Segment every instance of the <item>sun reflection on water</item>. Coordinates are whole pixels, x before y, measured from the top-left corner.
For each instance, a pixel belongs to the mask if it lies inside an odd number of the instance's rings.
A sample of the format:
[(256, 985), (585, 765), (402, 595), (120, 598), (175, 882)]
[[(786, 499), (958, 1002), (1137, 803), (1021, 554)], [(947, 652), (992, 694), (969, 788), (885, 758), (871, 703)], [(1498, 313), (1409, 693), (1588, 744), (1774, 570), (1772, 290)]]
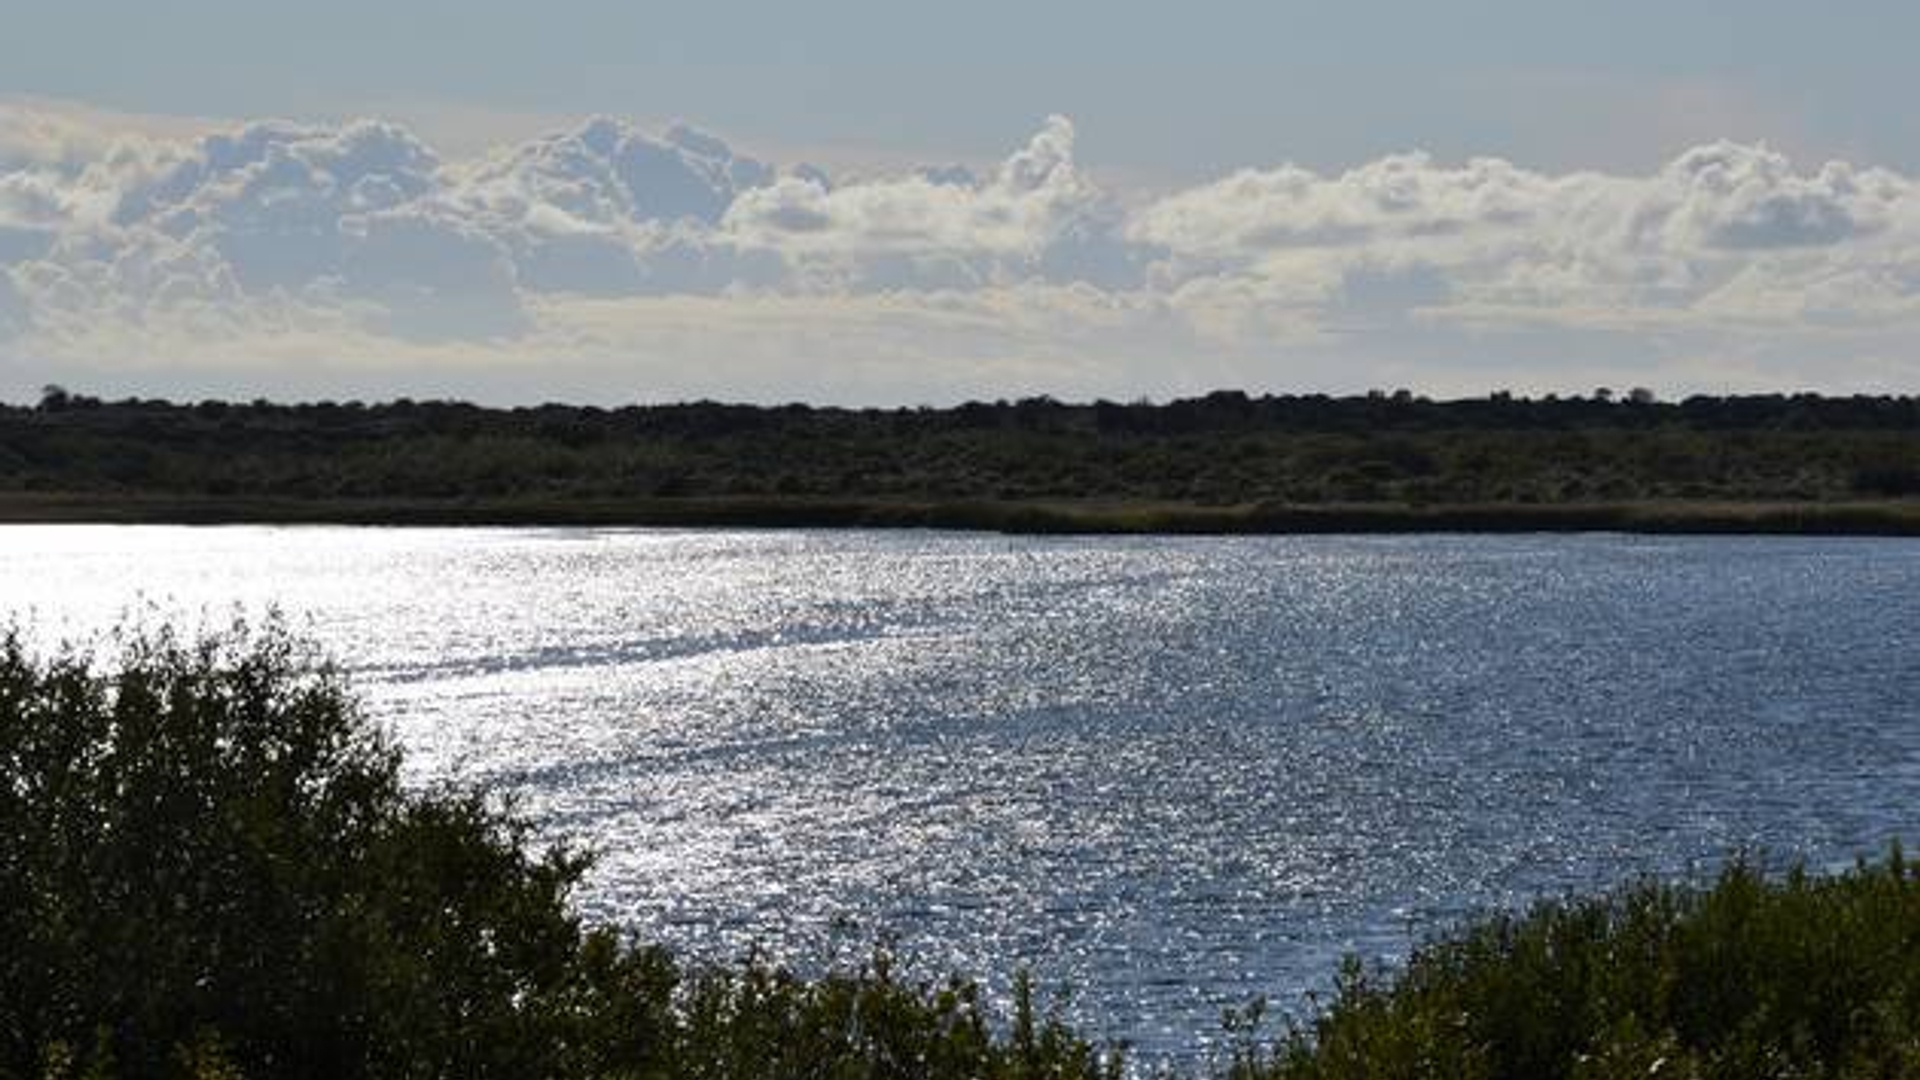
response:
[(370, 711), (397, 731), (417, 782), (456, 778), (513, 792), (547, 835), (591, 843), (602, 855), (581, 904), (699, 956), (729, 957), (756, 945), (804, 965), (857, 951), (884, 930), (929, 969), (959, 968), (1003, 978), (1019, 963), (1074, 989), (1073, 1013), (1156, 1054), (1192, 1054), (1223, 1008), (1262, 994), (1296, 1011), (1344, 951), (1388, 957), (1463, 912), (1647, 872), (1676, 873), (1746, 844), (1831, 862), (1920, 831), (1920, 666), (1911, 662), (1920, 612), (1920, 545), (1897, 541), (1563, 538), (1031, 539), (927, 533), (0, 527), (0, 585), (9, 613), (38, 638), (94, 634), (134, 609), (214, 622), (275, 604), (353, 672)]

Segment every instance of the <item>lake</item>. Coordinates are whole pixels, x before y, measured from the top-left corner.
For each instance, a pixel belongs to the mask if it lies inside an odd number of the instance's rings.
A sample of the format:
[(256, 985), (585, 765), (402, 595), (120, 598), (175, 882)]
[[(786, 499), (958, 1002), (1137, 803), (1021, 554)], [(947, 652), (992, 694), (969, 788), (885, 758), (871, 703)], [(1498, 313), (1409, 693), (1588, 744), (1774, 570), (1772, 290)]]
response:
[(1155, 1057), (1205, 1054), (1221, 1010), (1259, 996), (1299, 1014), (1345, 952), (1388, 961), (1468, 912), (1647, 875), (1703, 874), (1739, 848), (1828, 868), (1920, 835), (1920, 542), (1856, 539), (1463, 536), (1065, 539), (908, 532), (17, 526), (0, 528), (0, 607), (36, 640), (92, 635), (126, 617), (218, 622), (274, 604), (351, 670), (369, 710), (401, 738), (414, 782), (482, 782), (515, 794), (545, 835), (587, 842), (602, 853), (580, 904), (694, 956), (728, 958), (756, 948), (806, 967), (858, 956), (884, 932), (926, 973), (956, 968), (1004, 981), (1014, 964), (1029, 964), (1045, 986), (1071, 985), (1070, 1015)]

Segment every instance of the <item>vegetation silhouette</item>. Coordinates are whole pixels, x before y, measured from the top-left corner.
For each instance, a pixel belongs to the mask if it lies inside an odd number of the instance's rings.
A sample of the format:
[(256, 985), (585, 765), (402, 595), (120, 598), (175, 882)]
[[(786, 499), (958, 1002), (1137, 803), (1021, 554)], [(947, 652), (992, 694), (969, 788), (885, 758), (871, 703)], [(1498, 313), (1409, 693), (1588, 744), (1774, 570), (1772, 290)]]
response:
[[(1018, 978), (1011, 1014), (996, 1016), (973, 981), (904, 979), (884, 948), (859, 968), (808, 978), (760, 962), (698, 967), (575, 916), (567, 900), (589, 859), (562, 846), (533, 851), (525, 822), (476, 792), (403, 786), (397, 749), (363, 714), (339, 673), (275, 621), (186, 640), (164, 629), (125, 631), (103, 661), (83, 647), (35, 654), (15, 631), (0, 642), (0, 1077), (354, 1077), (1061, 1078), (1118, 1076), (1121, 1062), (1035, 1003), (1031, 981)], [(1547, 901), (1522, 914), (1491, 914), (1420, 947), (1397, 972), (1346, 965), (1325, 1008), (1305, 1024), (1262, 1037), (1257, 1006), (1230, 1018), (1234, 1050), (1212, 1070), (1237, 1080), (1349, 1078), (1920, 1077), (1920, 872), (1895, 847), (1886, 859), (1837, 876), (1766, 875), (1751, 861), (1735, 861), (1706, 889), (1647, 881), (1598, 898)]]
[(1771, 877), (1750, 859), (1735, 859), (1705, 889), (1646, 880), (1601, 897), (1543, 901), (1524, 914), (1493, 914), (1418, 949), (1401, 971), (1369, 972), (1351, 960), (1342, 968), (1330, 1006), (1307, 1027), (1292, 1030), (1275, 1049), (1242, 1048), (1229, 1072), (1237, 1080), (1411, 1077), (1477, 1080), (1620, 1080), (1668, 1077), (1746, 1080), (1759, 1077), (1902, 1078), (1920, 1076), (1920, 870), (1895, 845), (1885, 860), (1826, 878), (1797, 869)]
[(0, 643), (0, 990), (0, 1077), (800, 1077), (1099, 1077), (1115, 1068), (1041, 1009), (1024, 981), (1006, 1030), (995, 1029), (975, 984), (903, 982), (883, 949), (860, 969), (806, 980), (760, 962), (695, 970), (606, 928), (583, 928), (566, 901), (589, 859), (563, 847), (530, 854), (525, 823), (475, 792), (406, 790), (395, 746), (364, 718), (338, 673), (276, 624), (184, 641), (165, 631), (131, 634), (105, 670), (77, 649), (37, 661), (14, 633)]
[(1044, 397), (942, 408), (854, 409), (695, 403), (608, 409), (555, 405), (500, 410), (447, 401), (272, 403), (106, 401), (50, 386), (37, 407), (0, 407), (0, 517), (175, 520), (512, 521), (753, 524), (926, 524), (1007, 529), (1256, 531), (1403, 528), (1720, 528), (1750, 531), (1920, 531), (1920, 397), (1761, 395), (1657, 401), (1645, 389), (1572, 398), (1430, 400), (1409, 394), (1251, 396), (1230, 390), (1161, 404), (1066, 404)]

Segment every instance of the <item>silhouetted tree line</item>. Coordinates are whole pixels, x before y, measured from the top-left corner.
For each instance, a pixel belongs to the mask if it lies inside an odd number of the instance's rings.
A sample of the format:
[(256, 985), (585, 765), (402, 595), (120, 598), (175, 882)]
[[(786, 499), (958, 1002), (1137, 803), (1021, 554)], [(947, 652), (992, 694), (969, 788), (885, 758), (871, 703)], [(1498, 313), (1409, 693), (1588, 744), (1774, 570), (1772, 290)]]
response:
[(37, 407), (0, 407), (0, 491), (127, 492), (306, 498), (553, 498), (716, 497), (1017, 499), (1146, 499), (1185, 502), (1571, 502), (1637, 499), (1832, 499), (1920, 495), (1920, 398), (1905, 396), (1744, 395), (1660, 401), (1645, 389), (1530, 398), (1499, 391), (1482, 398), (1436, 401), (1403, 390), (1344, 397), (1218, 392), (1164, 403), (1064, 403), (1045, 396), (939, 407), (868, 409), (692, 403), (612, 408), (553, 404), (501, 409), (454, 401), (253, 403), (103, 400), (49, 386)]

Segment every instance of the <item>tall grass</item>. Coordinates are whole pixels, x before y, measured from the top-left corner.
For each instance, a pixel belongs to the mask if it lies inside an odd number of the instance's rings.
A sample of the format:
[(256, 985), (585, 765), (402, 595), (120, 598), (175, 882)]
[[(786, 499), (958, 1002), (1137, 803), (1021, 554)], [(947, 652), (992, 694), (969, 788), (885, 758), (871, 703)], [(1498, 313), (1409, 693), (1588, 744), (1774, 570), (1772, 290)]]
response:
[(1244, 1052), (1234, 1068), (1235, 1077), (1295, 1080), (1395, 1077), (1611, 1080), (1630, 1077), (1920, 1077), (1920, 876), (1896, 845), (1884, 861), (1826, 878), (1797, 870), (1769, 878), (1752, 860), (1734, 860), (1705, 888), (1644, 881), (1604, 897), (1543, 902), (1524, 914), (1490, 916), (1417, 950), (1402, 971), (1389, 975), (1347, 965), (1326, 1013), (1270, 1053)]

